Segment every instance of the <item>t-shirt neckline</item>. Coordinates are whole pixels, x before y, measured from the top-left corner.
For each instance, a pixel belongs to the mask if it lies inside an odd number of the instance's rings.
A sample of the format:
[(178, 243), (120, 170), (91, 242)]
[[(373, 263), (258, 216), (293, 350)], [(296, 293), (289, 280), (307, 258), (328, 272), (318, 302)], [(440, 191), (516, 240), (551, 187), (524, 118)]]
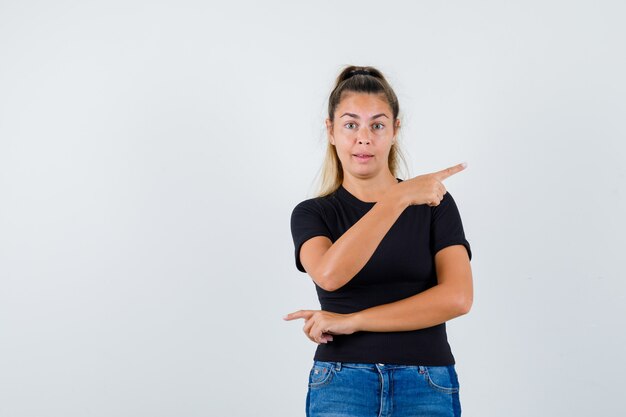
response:
[[(337, 191), (340, 196), (351, 204), (355, 206), (360, 208), (369, 209), (373, 207), (377, 202), (366, 202), (359, 199), (348, 191), (348, 190), (343, 187), (341, 183)], [(396, 178), (400, 182), (404, 180)]]

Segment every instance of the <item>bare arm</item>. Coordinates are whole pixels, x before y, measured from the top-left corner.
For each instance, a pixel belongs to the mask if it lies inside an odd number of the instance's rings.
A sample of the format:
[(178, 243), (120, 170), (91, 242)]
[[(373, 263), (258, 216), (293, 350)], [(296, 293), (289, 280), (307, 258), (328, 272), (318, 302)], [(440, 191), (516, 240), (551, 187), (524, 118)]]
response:
[(365, 266), (384, 237), (401, 214), (408, 205), (392, 189), (398, 185), (397, 183), (372, 208), (351, 227), (333, 244), (327, 237), (319, 236), (310, 239), (303, 244), (300, 251), (300, 259), (304, 268), (318, 285), (328, 291), (333, 291), (345, 285)]
[(387, 332), (416, 330), (434, 326), (469, 312), (473, 301), (473, 289), (471, 269), (467, 252), (463, 245), (452, 245), (437, 252), (435, 256), (438, 284), (432, 288), (410, 297), (394, 302), (377, 306), (349, 314), (342, 314), (319, 310), (301, 310), (285, 315), (284, 320), (305, 319), (304, 332), (308, 338), (317, 343), (326, 343), (333, 340), (333, 334), (351, 334), (358, 331)]
[(463, 245), (452, 245), (437, 252), (435, 259), (438, 280), (438, 284), (418, 294), (398, 301), (369, 308), (352, 314), (352, 331), (364, 331), (383, 332), (415, 330), (434, 326), (442, 323), (469, 312), (473, 301), (473, 288), (471, 267), (466, 249)]
[(434, 173), (422, 175), (393, 185), (373, 207), (338, 239), (333, 243), (326, 236), (317, 236), (305, 241), (300, 250), (300, 259), (303, 267), (316, 283), (322, 288), (328, 291), (334, 291), (349, 282), (366, 264), (384, 237), (401, 214), (410, 205), (418, 205), (423, 204), (438, 205), (446, 191), (441, 181), (465, 168), (465, 163), (454, 166)]

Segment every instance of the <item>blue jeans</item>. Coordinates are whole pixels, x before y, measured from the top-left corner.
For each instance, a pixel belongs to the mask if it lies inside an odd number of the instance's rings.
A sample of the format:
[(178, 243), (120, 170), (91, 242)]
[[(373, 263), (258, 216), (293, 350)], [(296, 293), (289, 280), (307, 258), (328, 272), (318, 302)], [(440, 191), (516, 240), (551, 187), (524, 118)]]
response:
[(306, 400), (306, 417), (394, 417), (425, 416), (458, 417), (462, 415), (459, 397), (459, 384), (455, 365), (439, 366), (422, 366), (318, 361), (314, 360), (309, 376), (308, 389)]

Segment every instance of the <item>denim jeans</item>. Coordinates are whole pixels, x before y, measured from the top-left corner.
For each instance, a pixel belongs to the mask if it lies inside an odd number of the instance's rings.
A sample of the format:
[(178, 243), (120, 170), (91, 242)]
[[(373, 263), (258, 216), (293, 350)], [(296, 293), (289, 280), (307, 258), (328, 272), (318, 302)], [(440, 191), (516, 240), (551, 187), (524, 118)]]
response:
[(309, 375), (308, 390), (306, 400), (306, 417), (404, 417), (427, 416), (456, 417), (461, 416), (458, 377), (454, 365), (440, 366), (424, 366), (338, 362), (314, 361)]

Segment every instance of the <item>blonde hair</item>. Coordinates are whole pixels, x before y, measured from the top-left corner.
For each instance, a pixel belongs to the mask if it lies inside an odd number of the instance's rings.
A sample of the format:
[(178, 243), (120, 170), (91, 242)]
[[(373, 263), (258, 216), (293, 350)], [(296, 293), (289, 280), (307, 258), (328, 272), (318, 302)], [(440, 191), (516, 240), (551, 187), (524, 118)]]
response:
[[(359, 92), (383, 95), (392, 110), (394, 127), (399, 114), (399, 105), (397, 97), (393, 90), (381, 72), (372, 66), (351, 66), (344, 68), (338, 76), (334, 87), (329, 97), (328, 106), (328, 117), (333, 122), (335, 111), (341, 100), (343, 92)], [(335, 148), (331, 143), (327, 141), (327, 147), (321, 170), (320, 181), (316, 197), (326, 196), (337, 190), (343, 181), (343, 170)], [(408, 172), (405, 158), (397, 140), (391, 146), (387, 164), (392, 174), (397, 177), (399, 174), (401, 161), (405, 169), (404, 172)]]

